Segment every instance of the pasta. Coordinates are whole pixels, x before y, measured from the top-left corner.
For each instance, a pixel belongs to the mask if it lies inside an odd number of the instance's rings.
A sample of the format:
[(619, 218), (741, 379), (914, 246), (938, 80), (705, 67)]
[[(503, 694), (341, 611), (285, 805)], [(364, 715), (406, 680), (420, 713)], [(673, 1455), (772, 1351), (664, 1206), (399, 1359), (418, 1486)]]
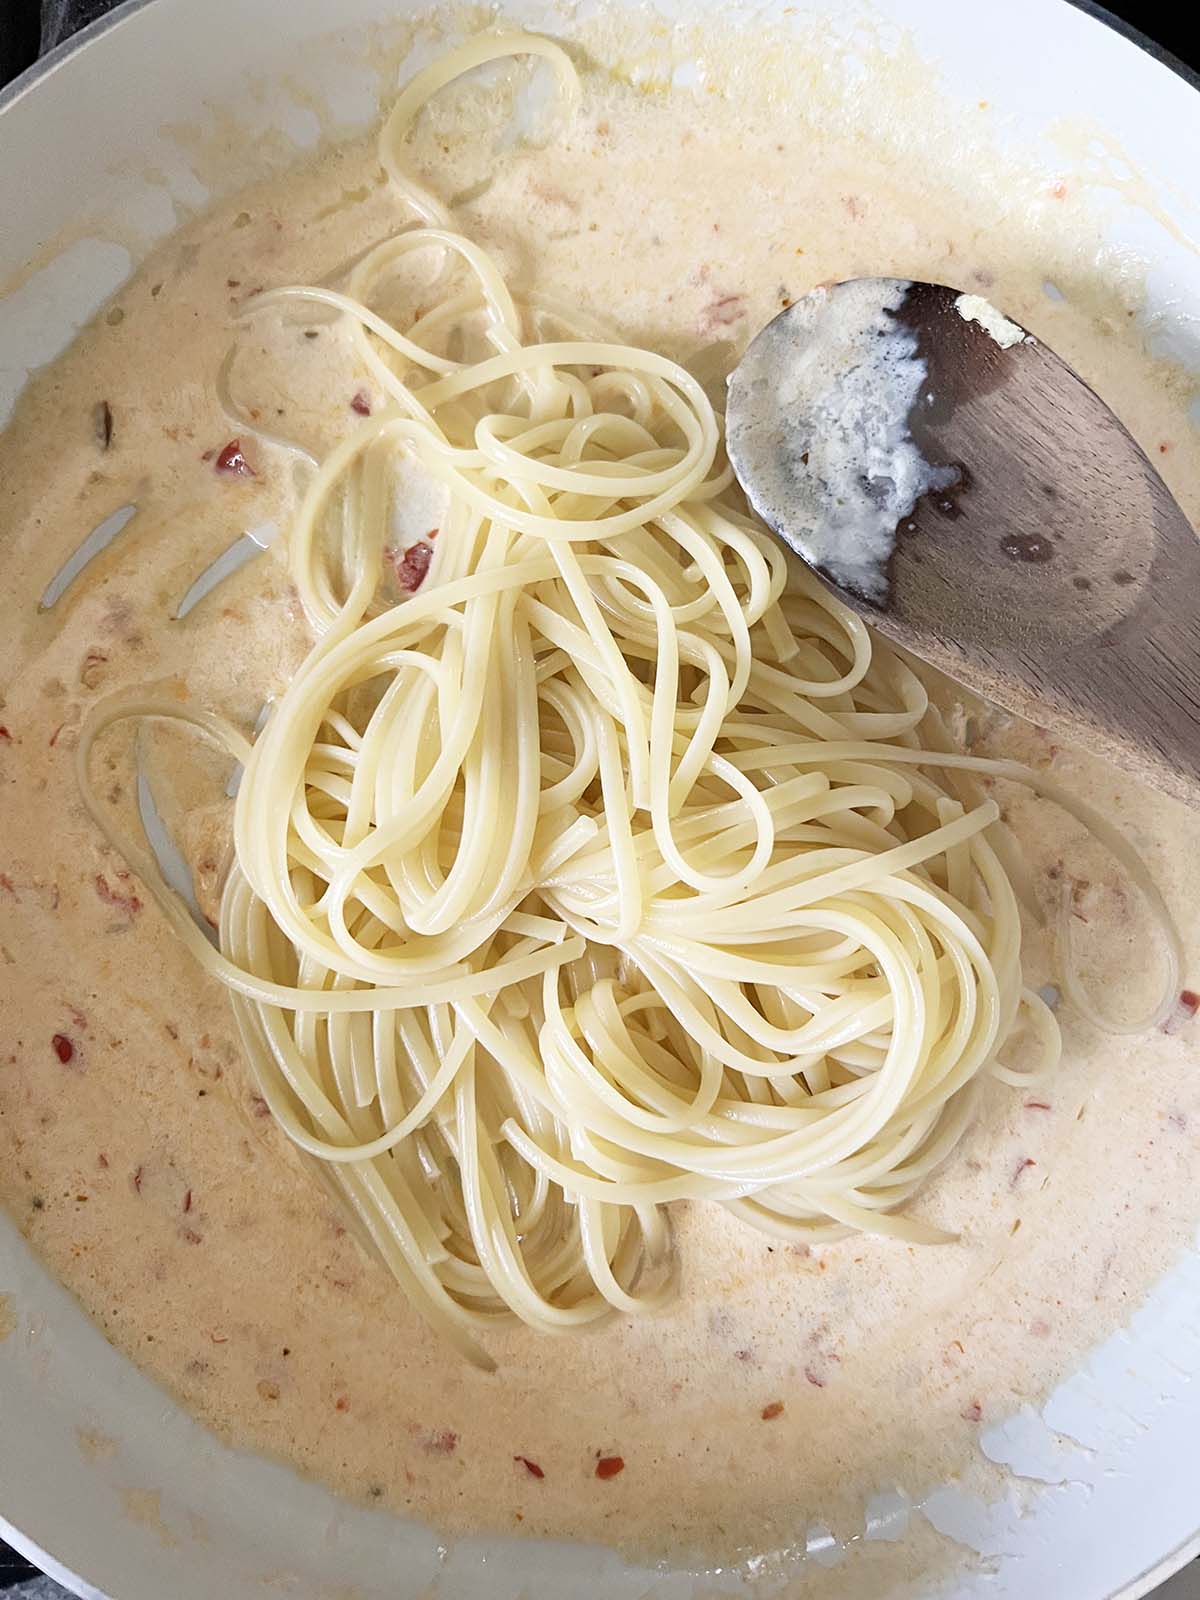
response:
[[(83, 728), (77, 757), (86, 801), (205, 969), (228, 987), (251, 1074), (275, 1118), (340, 1198), (417, 1308), (473, 1361), (490, 1364), (479, 1337), (501, 1318), (553, 1333), (663, 1306), (674, 1290), (667, 1206), (680, 1200), (716, 1202), (770, 1236), (801, 1242), (863, 1229), (917, 1242), (947, 1237), (901, 1208), (963, 1136), (983, 1076), (1027, 1085), (1054, 1069), (1060, 1046), (1055, 1016), (1022, 982), (1020, 912), (981, 772), (1032, 784), (1079, 814), (1124, 863), (1174, 936), (1153, 883), (1116, 831), (1025, 769), (955, 753), (917, 673), (785, 553), (743, 506), (722, 453), (721, 420), (702, 384), (684, 368), (535, 300), (517, 301), (494, 262), (404, 170), (404, 137), (428, 97), (467, 70), (513, 55), (542, 57), (567, 104), (578, 92), (571, 61), (550, 41), (521, 34), (480, 37), (435, 63), (406, 88), (381, 136), (381, 162), (416, 221), (356, 262), (341, 288), (291, 286), (259, 294), (247, 316), (315, 304), (342, 318), (385, 401), (313, 469), (288, 545), (291, 570), (315, 643), (253, 743), (222, 717), (142, 692), (101, 701)], [(141, 844), (121, 837), (87, 778), (92, 746), (117, 721), (182, 718), (244, 768), (234, 807), (234, 851), (215, 949)], [(412, 473), (437, 486), (445, 507), (415, 593), (398, 596), (390, 574), (412, 556), (389, 548), (394, 507)], [(402, 325), (379, 310), (398, 275), (435, 262), (435, 296)], [(1000, 1058), (1022, 1021), (1034, 1037), (1035, 1061), (1018, 1069)], [(1096, 1015), (1073, 977), (1069, 997)]]

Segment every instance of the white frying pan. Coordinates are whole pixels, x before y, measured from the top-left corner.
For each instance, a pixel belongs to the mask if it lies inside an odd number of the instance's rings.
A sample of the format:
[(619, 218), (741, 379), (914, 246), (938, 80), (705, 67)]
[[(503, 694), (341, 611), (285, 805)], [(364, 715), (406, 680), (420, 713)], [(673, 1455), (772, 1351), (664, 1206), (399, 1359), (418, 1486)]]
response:
[[(281, 1467), (224, 1449), (114, 1352), (0, 1216), (0, 1291), (16, 1305), (16, 1329), (0, 1340), (0, 1532), (80, 1595), (132, 1600), (264, 1600), (410, 1600), (428, 1594), (484, 1600), (659, 1596), (675, 1600), (727, 1590), (747, 1594), (740, 1582), (636, 1571), (601, 1551), (497, 1539), (461, 1542), (443, 1552), (434, 1534), (384, 1514), (347, 1505)], [(166, 123), (203, 125), (222, 106), (248, 112), (247, 84), (293, 84), (335, 102), (341, 119), (366, 124), (376, 112), (370, 78), (345, 64), (368, 25), (417, 7), (409, 0), (134, 0), (54, 54), (0, 97), (0, 284), (97, 211), (169, 228), (171, 212), (162, 188), (137, 174), (155, 168), (180, 183), (180, 152), (158, 133)], [(950, 1490), (927, 1507), (943, 1529), (996, 1558), (959, 1579), (951, 1600), (1134, 1600), (1200, 1550), (1200, 1384), (1186, 1381), (1200, 1370), (1200, 1263), (1192, 1256), (1134, 1317), (1130, 1330), (1056, 1397), (1044, 1420), (1027, 1418), (1007, 1448), (1035, 1456), (1047, 1425), (1093, 1447), (1069, 1456), (1065, 1483), (1035, 1492), (1027, 1516), (994, 1513), (991, 1529)], [(814, 15), (843, 36), (865, 17), (906, 27), (948, 95), (992, 103), (1000, 142), (1036, 152), (1060, 118), (1098, 125), (1141, 177), (1112, 226), (1150, 260), (1150, 296), (1177, 355), (1200, 365), (1200, 257), (1185, 241), (1200, 238), (1200, 84), (1107, 24), (1103, 12), (1054, 0), (1006, 0), (1004, 7), (961, 0), (882, 0), (868, 13), (852, 0), (797, 0), (793, 7), (753, 0), (660, 0), (660, 10), (694, 18), (699, 10), (778, 18), (804, 36)], [(22, 297), (19, 317), (0, 315), (0, 421), (29, 368), (50, 358), (132, 269), (127, 250), (98, 236), (74, 241)], [(281, 86), (251, 113), (303, 142), (306, 115)], [(510, 17), (569, 35), (570, 27), (541, 0), (506, 0)], [(116, 1439), (116, 1454), (92, 1461), (80, 1447), (80, 1429)], [(928, 116), (940, 93), (934, 87), (910, 115)], [(336, 27), (339, 51), (313, 46)], [(252, 148), (239, 178), (256, 176)]]

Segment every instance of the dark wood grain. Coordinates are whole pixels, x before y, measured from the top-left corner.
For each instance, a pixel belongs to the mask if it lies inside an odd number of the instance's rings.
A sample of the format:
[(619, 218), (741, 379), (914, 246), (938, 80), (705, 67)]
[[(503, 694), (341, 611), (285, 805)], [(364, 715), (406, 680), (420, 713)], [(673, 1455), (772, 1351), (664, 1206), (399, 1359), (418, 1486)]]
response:
[(878, 605), (838, 587), (836, 592), (885, 634), (985, 697), (1071, 737), (1183, 798), (1200, 803), (1200, 542), (1146, 455), (1105, 403), (1046, 346), (1031, 338), (1005, 349), (981, 326), (958, 313), (956, 288), (914, 283), (895, 315), (914, 331), (928, 374), (908, 424), (927, 462), (959, 468), (958, 486), (924, 496), (898, 528), (885, 603)]
[(1146, 455), (1106, 404), (1046, 346), (1033, 339), (1003, 350), (978, 323), (966, 321), (955, 308), (956, 290), (916, 285), (906, 305), (927, 364), (934, 405), (914, 408), (911, 430), (927, 459), (964, 464), (964, 483), (947, 496), (927, 495), (899, 531), (888, 610), (874, 617), (879, 627), (988, 697), (1036, 721), (1065, 725), (1074, 737), (1180, 795), (1200, 800), (1200, 542)]

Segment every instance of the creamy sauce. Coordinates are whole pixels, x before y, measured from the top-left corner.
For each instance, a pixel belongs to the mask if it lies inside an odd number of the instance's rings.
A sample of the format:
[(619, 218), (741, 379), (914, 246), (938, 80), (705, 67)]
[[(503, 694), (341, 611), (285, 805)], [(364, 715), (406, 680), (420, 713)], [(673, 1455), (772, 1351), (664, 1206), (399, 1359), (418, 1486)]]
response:
[(1024, 341), (1026, 336), (1020, 328), (1000, 312), (983, 296), (963, 293), (958, 296), (955, 303), (955, 308), (964, 320), (977, 322), (1001, 349), (1008, 349)]
[[(243, 438), (253, 476), (216, 472), (214, 457), (235, 435), (213, 391), (238, 305), (260, 285), (325, 278), (402, 220), (365, 145), (227, 203), (164, 245), (59, 362), (32, 382), (0, 447), (0, 525), (7, 581), (0, 698), (0, 1201), (115, 1343), (230, 1442), (283, 1457), (347, 1493), (458, 1530), (523, 1530), (717, 1557), (790, 1547), (816, 1519), (841, 1536), (861, 1529), (864, 1497), (901, 1483), (915, 1493), (964, 1467), (981, 1424), (1039, 1396), (1126, 1316), (1191, 1235), (1200, 1158), (1200, 1026), (1183, 1006), (1167, 1034), (1103, 1039), (1068, 1014), (1062, 1072), (1038, 1094), (989, 1087), (970, 1135), (916, 1209), (962, 1234), (958, 1244), (919, 1250), (867, 1237), (807, 1252), (772, 1245), (714, 1209), (681, 1207), (676, 1217), (683, 1292), (667, 1315), (554, 1342), (515, 1328), (491, 1339), (498, 1375), (466, 1370), (425, 1328), (386, 1273), (363, 1255), (247, 1084), (224, 995), (201, 977), (85, 818), (71, 773), (74, 737), (86, 705), (113, 688), (150, 682), (251, 723), (307, 648), (279, 541), (175, 622), (170, 615), (198, 573), (249, 528), (288, 523), (298, 472), (283, 451)], [(593, 75), (574, 124), (542, 149), (508, 149), (483, 192), (470, 118), (434, 117), (414, 155), (443, 195), (461, 194), (465, 229), (492, 247), (515, 279), (615, 324), (624, 336), (691, 359), (719, 384), (746, 340), (784, 304), (825, 279), (889, 272), (986, 290), (1111, 398), (1196, 520), (1200, 477), (1186, 450), (1186, 380), (1141, 352), (1124, 295), (1079, 218), (1074, 245), (1054, 205), (1011, 206), (1004, 228), (986, 225), (987, 204), (863, 141), (827, 136), (755, 100), (639, 94)], [(1146, 856), (1186, 933), (1190, 979), (1200, 971), (1200, 818), (1039, 733), (947, 695), (954, 731), (975, 749), (1025, 756), (1122, 820)], [(1043, 905), (1071, 878), (1083, 953), (1110, 1006), (1142, 1004), (1155, 983), (1146, 919), (1100, 851), (1040, 801), (1001, 793)], [(233, 387), (266, 426), (321, 451), (348, 429), (365, 379), (328, 323), (262, 318), (245, 337)], [(213, 911), (228, 850), (226, 770), (178, 735), (154, 735), (140, 753), (195, 875), (198, 904)], [(37, 602), (63, 561), (98, 522), (125, 503), (138, 513), (48, 612)], [(103, 777), (112, 804), (131, 807), (134, 749), (114, 742)], [(1031, 981), (1051, 976), (1044, 937), (1030, 929)], [(1060, 303), (1042, 294), (1049, 278), (1081, 286)], [(108, 449), (95, 428), (99, 402), (112, 412)], [(596, 1460), (614, 1455), (624, 1470), (598, 1479)]]
[(863, 279), (816, 290), (758, 334), (730, 380), (727, 440), (730, 458), (757, 511), (801, 556), (843, 588), (882, 605), (888, 597), (887, 567), (896, 544), (896, 530), (925, 493), (953, 485), (959, 469), (927, 463), (910, 435), (909, 420), (928, 375), (926, 362), (917, 352), (917, 334), (896, 316), (913, 284), (905, 279)]

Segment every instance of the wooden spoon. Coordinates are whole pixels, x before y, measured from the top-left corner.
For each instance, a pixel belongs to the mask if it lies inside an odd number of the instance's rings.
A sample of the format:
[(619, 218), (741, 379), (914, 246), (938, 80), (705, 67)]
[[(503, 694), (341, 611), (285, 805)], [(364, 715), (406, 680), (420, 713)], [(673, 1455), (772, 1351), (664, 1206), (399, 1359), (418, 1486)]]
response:
[(759, 516), (854, 608), (884, 634), (985, 697), (1136, 771), (1161, 788), (1195, 802), (1200, 782), (1200, 542), (1146, 455), (1100, 398), (1051, 350), (981, 300), (945, 286), (891, 279), (860, 279), (815, 291), (778, 316), (754, 339), (729, 381), (726, 446), (735, 471)]

